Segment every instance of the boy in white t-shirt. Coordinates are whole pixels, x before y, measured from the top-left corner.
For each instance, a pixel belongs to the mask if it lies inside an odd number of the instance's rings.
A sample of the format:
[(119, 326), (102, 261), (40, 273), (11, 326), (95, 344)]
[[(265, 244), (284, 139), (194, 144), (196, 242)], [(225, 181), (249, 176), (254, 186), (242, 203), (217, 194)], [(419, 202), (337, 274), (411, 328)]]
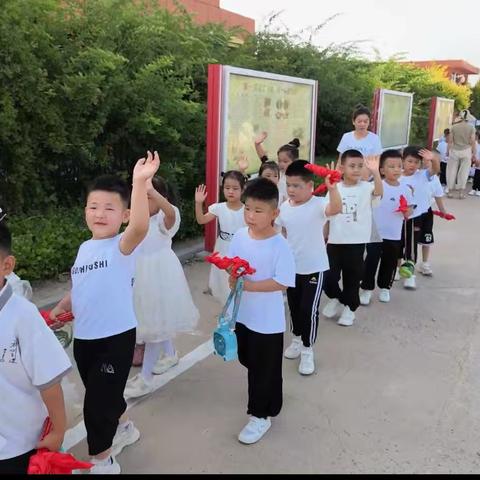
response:
[(282, 227), (288, 242), (294, 254), (296, 269), (295, 287), (286, 289), (291, 318), (292, 343), (285, 351), (285, 357), (291, 359), (301, 357), (298, 369), (299, 373), (306, 375), (312, 374), (315, 370), (313, 345), (316, 341), (319, 316), (318, 312), (323, 284), (323, 273), (329, 269), (328, 257), (323, 239), (323, 229), (328, 218), (341, 212), (342, 205), (340, 196), (336, 185), (330, 184), (328, 176), (325, 181), (330, 193), (330, 204), (323, 198), (313, 196), (314, 183), (313, 174), (304, 167), (310, 163), (304, 160), (297, 160), (288, 166), (286, 173), (287, 192), (290, 198), (282, 204), (276, 224)]
[[(440, 156), (440, 181), (442, 186), (446, 187), (447, 183), (446, 178), (446, 172), (448, 160), (448, 145), (450, 138), (450, 129), (446, 128), (444, 131), (444, 135), (439, 139), (436, 149)], [(445, 193), (448, 193), (448, 189), (446, 189)]]
[[(133, 305), (133, 280), (135, 268), (135, 250), (147, 233), (150, 220), (147, 191), (147, 184), (159, 167), (160, 162), (157, 152), (153, 156), (149, 151), (147, 157), (140, 159), (134, 167), (130, 210), (128, 209), (129, 191), (127, 184), (116, 176), (98, 177), (90, 187), (85, 208), (86, 223), (93, 237), (81, 245), (71, 272), (73, 289), (59, 303), (51, 313), (52, 319), (64, 311), (72, 310), (74, 317), (74, 354), (79, 372), (85, 387), (84, 420), (87, 432), (87, 442), (93, 465), (90, 473), (119, 474), (121, 469), (115, 458), (125, 446), (132, 444), (140, 437), (139, 432), (125, 416), (126, 404), (123, 395), (133, 357), (137, 325)], [(122, 224), (128, 221), (128, 225), (123, 233), (119, 234)]]
[[(364, 158), (358, 150), (347, 150), (342, 154), (340, 167), (343, 173), (343, 181), (339, 183), (338, 188), (342, 201), (342, 212), (329, 220), (330, 227), (327, 247), (330, 269), (326, 275), (324, 290), (330, 300), (324, 308), (322, 313), (328, 318), (332, 318), (338, 314), (343, 304), (343, 310), (337, 324), (344, 326), (351, 326), (355, 318), (355, 311), (360, 304), (359, 289), (363, 274), (365, 245), (371, 240), (372, 224), (372, 204), (377, 204), (383, 192), (383, 186), (379, 171), (379, 157), (375, 156)], [(373, 182), (361, 181), (364, 165), (373, 174)], [(340, 275), (342, 279), (343, 289), (339, 286)]]
[[(237, 231), (232, 240), (229, 249), (229, 256), (237, 256), (248, 261), (256, 271), (253, 275), (246, 276), (235, 329), (237, 338), (239, 362), (248, 369), (248, 405), (247, 414), (251, 415), (248, 424), (243, 428), (238, 437), (239, 441), (246, 444), (252, 444), (261, 439), (271, 426), (270, 418), (279, 414), (283, 402), (282, 379), (283, 336), (285, 329), (285, 311), (283, 293), (287, 288), (295, 286), (295, 263), (292, 251), (284, 237), (275, 231), (274, 222), (279, 213), (278, 206), (278, 190), (276, 184), (265, 178), (258, 178), (248, 183), (244, 192), (245, 206), (245, 222), (248, 226)], [(230, 287), (234, 287), (236, 280), (230, 277)]]
[(370, 302), (372, 293), (375, 287), (375, 280), (377, 276), (377, 284), (380, 289), (379, 300), (386, 303), (390, 301), (390, 289), (394, 280), (398, 257), (401, 249), (401, 234), (404, 219), (408, 217), (412, 210), (411, 206), (406, 212), (398, 212), (401, 195), (407, 200), (407, 205), (412, 205), (412, 195), (409, 187), (398, 182), (402, 172), (402, 154), (397, 150), (390, 149), (382, 153), (380, 157), (380, 172), (383, 178), (383, 195), (378, 207), (373, 209), (373, 216), (381, 241), (369, 244), (365, 261), (365, 268), (360, 293), (360, 303), (367, 306)]
[[(0, 390), (2, 397), (0, 404), (0, 475), (27, 473), (30, 458), (38, 448), (46, 448), (52, 451), (58, 451), (62, 444), (66, 428), (66, 415), (61, 380), (71, 368), (71, 363), (63, 348), (34, 305), (20, 295), (14, 293), (11, 284), (4, 279), (14, 270), (15, 259), (11, 254), (11, 235), (5, 224), (0, 223)], [(52, 431), (40, 442), (40, 437), (44, 422), (48, 415), (53, 425)]]
[[(439, 155), (432, 152), (426, 149), (414, 146), (408, 146), (403, 151), (403, 174), (400, 180), (401, 183), (406, 185), (412, 190), (414, 208), (413, 212), (405, 223), (402, 233), (402, 247), (403, 253), (399, 256), (416, 264), (417, 260), (419, 240), (429, 234), (428, 210), (431, 203), (431, 188), (429, 183), (433, 176), (439, 173), (440, 169)], [(416, 278), (413, 274), (412, 276), (404, 280), (404, 287), (412, 290), (416, 288)], [(419, 170), (423, 160), (429, 163), (426, 169)]]

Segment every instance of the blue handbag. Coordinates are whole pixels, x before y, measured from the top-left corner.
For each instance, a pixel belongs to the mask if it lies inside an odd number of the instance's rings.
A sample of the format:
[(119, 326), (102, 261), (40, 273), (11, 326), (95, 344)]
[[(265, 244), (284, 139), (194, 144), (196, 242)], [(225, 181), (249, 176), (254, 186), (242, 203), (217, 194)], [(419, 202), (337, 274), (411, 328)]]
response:
[[(241, 276), (237, 281), (234, 289), (232, 289), (221, 313), (219, 317), (217, 328), (214, 330), (213, 335), (214, 353), (222, 358), (226, 361), (235, 360), (237, 357), (237, 340), (234, 330), (242, 293), (243, 291), (244, 280)], [(232, 301), (234, 302), (233, 310), (230, 318), (228, 313), (228, 309)]]

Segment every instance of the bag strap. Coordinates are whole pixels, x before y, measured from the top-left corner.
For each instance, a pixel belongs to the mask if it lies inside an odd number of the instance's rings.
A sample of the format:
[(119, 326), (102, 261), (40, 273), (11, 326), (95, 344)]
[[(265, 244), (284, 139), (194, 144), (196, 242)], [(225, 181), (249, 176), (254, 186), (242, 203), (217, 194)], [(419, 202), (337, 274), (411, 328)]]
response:
[[(240, 276), (237, 280), (236, 285), (234, 289), (232, 289), (220, 315), (218, 324), (220, 325), (228, 322), (230, 328), (233, 329), (235, 325), (238, 314), (242, 292), (243, 292), (244, 279)], [(230, 319), (228, 321), (228, 310), (232, 301), (234, 302), (232, 314)]]

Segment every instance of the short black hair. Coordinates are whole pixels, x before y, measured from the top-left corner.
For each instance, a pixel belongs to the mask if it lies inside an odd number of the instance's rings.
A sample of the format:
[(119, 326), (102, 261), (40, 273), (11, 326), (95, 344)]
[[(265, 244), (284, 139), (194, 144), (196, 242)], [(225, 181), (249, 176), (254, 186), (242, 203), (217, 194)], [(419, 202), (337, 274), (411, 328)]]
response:
[(308, 182), (313, 181), (314, 177), (313, 173), (305, 168), (310, 162), (303, 160), (296, 160), (289, 165), (284, 173), (288, 177), (299, 176), (303, 181)]
[(296, 160), (299, 158), (299, 154), (300, 140), (297, 138), (292, 139), (289, 143), (282, 146), (278, 149), (277, 154), (277, 155), (282, 152), (284, 152), (288, 155), (291, 160)]
[(5, 222), (0, 222), (0, 253), (6, 255), (4, 256), (11, 255), (12, 251), (12, 239), (10, 231)]
[(402, 155), (399, 150), (395, 149), (388, 149), (383, 152), (380, 156), (379, 168), (383, 168), (385, 161), (389, 158), (397, 158), (401, 160), (402, 160)]
[(257, 177), (247, 183), (244, 191), (243, 198), (244, 202), (249, 199), (257, 200), (265, 202), (270, 204), (274, 208), (278, 208), (278, 202), (279, 192), (277, 186), (270, 180), (266, 178), (262, 177)]
[(87, 192), (87, 197), (94, 191), (103, 191), (107, 192), (116, 193), (120, 195), (122, 201), (127, 208), (130, 200), (130, 191), (128, 185), (124, 180), (119, 177), (115, 175), (103, 175), (94, 179), (89, 186)]
[(267, 162), (263, 162), (258, 172), (259, 176), (263, 176), (262, 175), (265, 170), (270, 170), (275, 172), (278, 176), (280, 175), (280, 171), (279, 167), (277, 163), (273, 161), (265, 161)]
[(244, 187), (247, 179), (246, 178), (244, 174), (239, 171), (235, 170), (230, 170), (222, 174), (222, 190), (223, 188), (226, 180), (230, 178), (238, 181), (242, 190), (243, 190)]
[(163, 177), (159, 176), (154, 176), (152, 179), (152, 184), (155, 190), (161, 195), (167, 199), (169, 203), (176, 206), (177, 202), (177, 197), (176, 193), (171, 186)]
[(422, 161), (422, 157), (420, 154), (421, 147), (417, 146), (408, 146), (404, 148), (402, 156), (404, 160), (406, 157), (411, 156), (421, 161)]
[(341, 164), (343, 165), (347, 159), (348, 158), (362, 158), (363, 160), (363, 156), (361, 152), (357, 150), (353, 149), (351, 149), (344, 151), (341, 155)]
[(450, 134), (450, 128), (448, 128), (444, 129), (444, 132), (443, 132), (445, 136)]

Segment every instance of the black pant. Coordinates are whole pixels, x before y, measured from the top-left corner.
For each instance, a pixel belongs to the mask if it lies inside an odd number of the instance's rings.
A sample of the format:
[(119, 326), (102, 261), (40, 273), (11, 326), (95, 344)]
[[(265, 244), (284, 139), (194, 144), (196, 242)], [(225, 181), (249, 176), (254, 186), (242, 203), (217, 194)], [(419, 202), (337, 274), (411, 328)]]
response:
[(13, 474), (27, 474), (30, 458), (33, 454), (37, 453), (35, 449), (30, 451), (16, 457), (10, 458), (11, 459), (0, 460), (0, 475)]
[(120, 334), (100, 339), (88, 340), (75, 339), (73, 351), (79, 372), (85, 388), (84, 409), (84, 420), (87, 432), (87, 441), (90, 455), (96, 455), (110, 448), (117, 429), (119, 419), (126, 409), (126, 403), (123, 395), (133, 357), (136, 335), (135, 328)]
[(289, 287), (287, 290), (287, 295), (291, 318), (291, 330), (294, 336), (301, 336), (304, 347), (309, 347), (313, 345), (317, 337), (319, 314), (318, 310), (321, 296), (323, 280), (323, 271), (306, 275), (297, 274), (294, 288)]
[(417, 262), (418, 254), (418, 245), (420, 238), (421, 233), (422, 215), (413, 219), (409, 219), (404, 221), (402, 228), (402, 247), (399, 253), (399, 258), (412, 261), (415, 263)]
[(279, 414), (282, 407), (283, 400), (282, 385), (283, 333), (271, 334), (263, 334), (251, 330), (241, 323), (237, 323), (235, 329), (238, 347), (238, 358), (240, 362), (248, 371), (248, 405), (247, 414), (260, 418), (274, 417)]
[(480, 189), (480, 169), (476, 169), (475, 172), (474, 176), (472, 189), (475, 190), (479, 191)]
[[(327, 244), (327, 251), (330, 265), (330, 269), (325, 275), (324, 290), (327, 296), (331, 299), (336, 298), (344, 305), (349, 307), (352, 312), (356, 310), (360, 305), (359, 292), (360, 283), (363, 277), (365, 244)], [(339, 287), (340, 276), (342, 277), (343, 291)]]
[(381, 242), (376, 242), (367, 244), (367, 255), (365, 261), (365, 269), (363, 278), (361, 288), (365, 290), (374, 290), (375, 286), (375, 277), (380, 263), (377, 279), (377, 284), (380, 289), (390, 289), (393, 283), (395, 275), (399, 253), (401, 249), (401, 240), (387, 240), (385, 239)]
[(447, 163), (445, 162), (440, 162), (440, 181), (441, 185), (447, 185), (446, 175)]

